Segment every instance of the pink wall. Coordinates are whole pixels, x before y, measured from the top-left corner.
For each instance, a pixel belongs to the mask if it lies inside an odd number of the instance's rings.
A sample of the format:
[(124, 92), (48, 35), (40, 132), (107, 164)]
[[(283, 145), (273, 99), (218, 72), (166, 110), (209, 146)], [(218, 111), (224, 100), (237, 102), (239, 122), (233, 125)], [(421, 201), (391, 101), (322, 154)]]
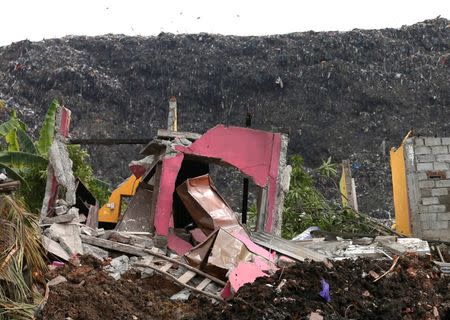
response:
[(180, 153), (174, 157), (164, 159), (163, 163), (160, 188), (155, 217), (155, 227), (158, 235), (168, 235), (170, 217), (172, 213), (172, 196), (174, 191), (176, 178), (185, 154), (200, 156), (210, 158), (219, 159), (233, 166), (252, 179), (259, 187), (268, 187), (268, 205), (267, 218), (265, 224), (265, 232), (272, 232), (275, 212), (275, 205), (277, 190), (277, 183), (278, 170), (281, 147), (281, 135), (264, 131), (238, 127), (226, 127), (221, 124), (209, 130), (189, 147), (175, 146)]

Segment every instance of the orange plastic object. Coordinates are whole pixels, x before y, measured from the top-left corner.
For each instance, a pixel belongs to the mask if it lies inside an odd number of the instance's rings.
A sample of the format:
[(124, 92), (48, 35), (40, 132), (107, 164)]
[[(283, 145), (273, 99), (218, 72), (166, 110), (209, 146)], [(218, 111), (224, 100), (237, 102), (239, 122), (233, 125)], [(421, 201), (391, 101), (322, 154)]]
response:
[(110, 196), (107, 204), (104, 205), (100, 208), (98, 216), (98, 221), (100, 222), (117, 223), (119, 219), (122, 201), (122, 197), (129, 197), (134, 195), (141, 179), (142, 178), (137, 178), (133, 175), (132, 175), (127, 179), (114, 190)]

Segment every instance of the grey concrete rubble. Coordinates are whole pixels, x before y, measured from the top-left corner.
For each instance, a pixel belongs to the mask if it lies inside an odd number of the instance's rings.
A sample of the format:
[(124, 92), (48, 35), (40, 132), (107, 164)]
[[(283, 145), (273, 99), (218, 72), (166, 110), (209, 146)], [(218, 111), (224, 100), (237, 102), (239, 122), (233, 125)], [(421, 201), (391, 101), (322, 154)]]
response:
[(69, 224), (54, 223), (50, 227), (47, 232), (50, 237), (54, 240), (59, 242), (64, 249), (70, 254), (68, 255), (77, 254), (83, 254), (83, 249), (81, 241), (80, 234), (79, 226), (75, 224)]
[(64, 223), (68, 223), (71, 222), (78, 217), (77, 213), (73, 212), (67, 212), (67, 213), (60, 215), (59, 215), (52, 217), (44, 217), (42, 220), (42, 224)]
[(54, 211), (57, 216), (65, 214), (68, 210), (68, 207), (65, 205), (62, 205), (54, 207)]
[(412, 252), (421, 255), (425, 255), (430, 254), (430, 249), (427, 241), (416, 238), (398, 238), (394, 236), (380, 236), (373, 239), (368, 237), (352, 240), (330, 241), (315, 241), (300, 243), (297, 245), (306, 247), (316, 251), (324, 255), (331, 260), (340, 260), (350, 258), (372, 258), (376, 259), (385, 257), (389, 257), (392, 255), (400, 255), (408, 252)]
[(102, 228), (94, 229), (87, 226), (81, 226), (80, 229), (81, 234), (83, 234), (91, 236), (97, 237), (101, 236), (105, 234), (105, 230)]
[(115, 258), (111, 260), (109, 265), (104, 268), (104, 269), (110, 276), (116, 280), (119, 280), (123, 274), (129, 270), (131, 268), (130, 259), (129, 257), (125, 255), (121, 255), (121, 256)]
[(93, 256), (94, 257), (102, 261), (105, 259), (107, 259), (109, 256), (109, 252), (98, 247), (84, 243), (82, 244), (83, 248), (84, 254)]
[(55, 241), (49, 237), (42, 235), (42, 239), (43, 247), (50, 253), (58, 257), (63, 260), (68, 261), (70, 258), (70, 256), (66, 250), (56, 241)]
[(430, 254), (430, 248), (427, 241), (422, 240), (417, 238), (399, 238), (394, 242), (387, 242), (383, 243), (383, 247), (387, 250), (391, 252), (396, 255), (400, 255), (408, 252), (412, 252), (416, 253), (420, 255), (425, 255)]
[(139, 247), (151, 249), (153, 246), (154, 248), (154, 244), (151, 238), (147, 237), (136, 236), (134, 235), (130, 235), (129, 242), (129, 244), (134, 245)]
[(184, 301), (188, 300), (191, 294), (191, 291), (188, 289), (184, 289), (171, 296), (170, 299), (176, 301)]
[(64, 276), (60, 275), (58, 275), (58, 276), (54, 278), (47, 283), (48, 287), (55, 286), (62, 283), (67, 282), (67, 280)]

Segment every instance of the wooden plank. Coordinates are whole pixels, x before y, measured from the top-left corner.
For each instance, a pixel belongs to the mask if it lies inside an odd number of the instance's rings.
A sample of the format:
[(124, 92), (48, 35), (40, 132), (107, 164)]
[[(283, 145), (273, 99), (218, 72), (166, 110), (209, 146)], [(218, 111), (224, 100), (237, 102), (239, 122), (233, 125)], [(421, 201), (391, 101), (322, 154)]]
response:
[(201, 290), (203, 290), (207, 285), (211, 283), (211, 280), (207, 278), (203, 279), (196, 287), (196, 289)]
[(143, 155), (152, 155), (159, 154), (164, 150), (166, 149), (166, 145), (159, 139), (154, 139), (151, 141), (142, 148), (139, 153)]
[(194, 141), (200, 138), (203, 135), (196, 133), (188, 132), (184, 132), (172, 131), (164, 129), (159, 129), (157, 132), (157, 137), (160, 138), (167, 138), (171, 139), (178, 138), (185, 138), (189, 140)]
[(8, 192), (16, 190), (20, 187), (20, 182), (18, 181), (10, 181), (6, 182), (0, 183), (0, 192)]
[(167, 261), (169, 261), (175, 264), (178, 264), (183, 266), (187, 269), (195, 272), (201, 276), (208, 278), (219, 285), (223, 287), (227, 284), (223, 281), (200, 270), (197, 269), (187, 264), (170, 258), (166, 256), (153, 251), (152, 250), (144, 249), (144, 252), (146, 252), (150, 254), (163, 259)]
[(173, 265), (173, 263), (169, 262), (166, 263), (166, 264), (161, 267), (160, 268), (159, 270), (163, 272), (167, 272)]
[(190, 280), (196, 276), (196, 272), (190, 271), (185, 272), (181, 277), (178, 278), (178, 279), (180, 282), (185, 283), (189, 282)]
[(197, 289), (197, 288), (181, 282), (174, 276), (166, 272), (162, 272), (158, 267), (152, 264), (147, 264), (139, 263), (139, 262), (134, 264), (135, 266), (144, 267), (148, 267), (165, 276), (180, 285), (185, 287), (194, 292), (205, 295), (206, 296), (215, 299), (219, 301), (224, 301), (222, 297), (218, 294), (215, 294), (207, 292)]
[(116, 242), (109, 240), (93, 237), (94, 236), (81, 235), (81, 239), (83, 243), (85, 243), (97, 246), (103, 248), (120, 252), (126, 253), (131, 255), (140, 256), (144, 256), (148, 255), (143, 248), (138, 247), (126, 244)]
[(148, 143), (151, 139), (149, 138), (90, 138), (86, 139), (80, 138), (71, 138), (73, 139), (69, 139), (69, 144), (92, 145), (122, 145), (127, 144), (125, 145), (134, 144), (144, 144)]

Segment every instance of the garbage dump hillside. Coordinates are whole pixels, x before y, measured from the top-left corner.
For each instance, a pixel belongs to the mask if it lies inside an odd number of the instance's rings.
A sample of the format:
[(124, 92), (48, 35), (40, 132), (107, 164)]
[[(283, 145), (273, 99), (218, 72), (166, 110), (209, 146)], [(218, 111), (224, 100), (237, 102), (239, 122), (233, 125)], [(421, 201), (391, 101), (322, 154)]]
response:
[[(450, 98), (448, 87), (450, 81), (449, 62), (450, 32), (449, 21), (441, 17), (397, 29), (371, 30), (354, 30), (347, 32), (308, 32), (262, 37), (237, 37), (206, 34), (188, 35), (161, 34), (155, 37), (132, 37), (116, 35), (97, 37), (68, 37), (37, 42), (23, 41), (0, 48), (0, 98), (5, 109), (17, 108), (20, 116), (33, 129), (43, 118), (46, 107), (54, 97), (60, 97), (64, 103), (72, 108), (73, 126), (72, 132), (75, 137), (146, 137), (150, 140), (164, 124), (167, 97), (176, 96), (179, 103), (180, 130), (203, 133), (216, 124), (243, 125), (247, 111), (253, 115), (253, 128), (290, 133), (289, 152), (303, 154), (307, 165), (316, 165), (331, 155), (336, 162), (350, 158), (358, 185), (359, 204), (362, 211), (380, 215), (393, 214), (388, 159), (388, 149), (398, 144), (409, 129), (413, 128), (418, 135), (449, 136), (448, 122)], [(90, 151), (95, 170), (100, 176), (116, 184), (128, 176), (126, 164), (135, 158), (141, 146), (90, 146)], [(231, 192), (238, 187), (229, 183), (227, 175), (217, 183), (231, 203), (241, 205)], [(0, 108), (0, 119), (7, 115)]]

